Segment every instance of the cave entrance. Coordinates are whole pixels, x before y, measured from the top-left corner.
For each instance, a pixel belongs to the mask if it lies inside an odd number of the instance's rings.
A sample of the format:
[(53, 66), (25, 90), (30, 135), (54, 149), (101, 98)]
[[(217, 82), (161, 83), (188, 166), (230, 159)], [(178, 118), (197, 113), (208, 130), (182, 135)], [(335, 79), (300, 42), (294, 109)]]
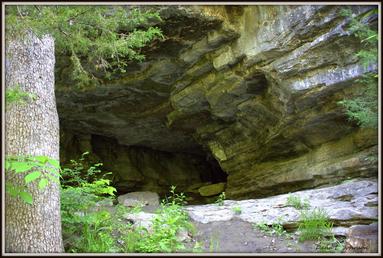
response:
[[(187, 198), (188, 204), (198, 204), (214, 202), (223, 189), (220, 191), (218, 186), (222, 187), (222, 183), (226, 183), (227, 179), (227, 175), (221, 168), (219, 164), (211, 154), (201, 150), (193, 153), (171, 152), (157, 150), (141, 146), (128, 146), (119, 144), (117, 140), (113, 138), (97, 135), (77, 135), (72, 133), (66, 135), (66, 139), (61, 141), (62, 163), (68, 162), (71, 159), (78, 159), (83, 152), (90, 151), (90, 161), (103, 163), (103, 172), (112, 172), (112, 184), (117, 190), (117, 195), (121, 195), (129, 192), (142, 191), (149, 191), (158, 193), (162, 199), (169, 195), (170, 186), (176, 186), (176, 193), (183, 192)], [(205, 190), (201, 195), (201, 188), (205, 189), (209, 187), (207, 195)]]

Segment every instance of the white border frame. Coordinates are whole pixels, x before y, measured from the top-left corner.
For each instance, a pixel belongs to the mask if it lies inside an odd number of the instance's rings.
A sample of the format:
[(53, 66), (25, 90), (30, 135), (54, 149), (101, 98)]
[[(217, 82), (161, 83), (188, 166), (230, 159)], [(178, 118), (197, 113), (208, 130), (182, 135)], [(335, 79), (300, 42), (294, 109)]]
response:
[[(2, 68), (5, 68), (5, 6), (8, 5), (95, 5), (301, 5), (378, 5), (378, 24), (379, 46), (378, 53), (379, 57), (378, 66), (378, 99), (378, 107), (379, 111), (378, 118), (379, 123), (378, 128), (378, 253), (355, 253), (351, 254), (347, 253), (338, 254), (332, 253), (324, 254), (326, 253), (169, 253), (160, 254), (120, 253), (116, 254), (112, 253), (86, 253), (76, 254), (66, 253), (36, 254), (31, 253), (25, 254), (4, 253), (5, 241), (3, 236), (1, 243), (2, 256), (93, 256), (308, 256), (381, 256), (381, 239), (381, 222), (381, 167), (382, 163), (381, 158), (381, 110), (382, 106), (381, 99), (382, 68), (381, 59), (382, 27), (381, 29), (382, 3), (380, 2), (314, 2), (277, 2), (210, 2), (197, 1), (187, 2), (112, 2), (37, 2), (2, 2)], [(1, 188), (2, 212), (1, 216), (2, 222), (1, 235), (5, 235), (4, 229), (5, 221), (3, 212), (5, 209), (5, 182), (4, 173), (5, 151), (5, 79), (5, 69), (2, 69), (2, 101), (1, 105), (2, 115), (2, 131), (1, 140), (2, 145)]]

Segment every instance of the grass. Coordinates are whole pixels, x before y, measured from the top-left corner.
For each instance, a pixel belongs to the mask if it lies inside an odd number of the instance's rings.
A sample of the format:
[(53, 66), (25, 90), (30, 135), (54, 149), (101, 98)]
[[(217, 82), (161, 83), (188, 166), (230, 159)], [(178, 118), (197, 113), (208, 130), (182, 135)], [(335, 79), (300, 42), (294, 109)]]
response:
[(317, 208), (311, 211), (302, 211), (298, 228), (300, 234), (299, 241), (312, 240), (319, 240), (332, 235), (332, 230), (333, 224), (329, 220), (327, 215), (323, 209), (317, 209)]
[(299, 196), (295, 196), (290, 194), (287, 199), (287, 205), (291, 206), (297, 209), (307, 209), (311, 206), (306, 198), (303, 202)]
[(219, 239), (217, 235), (213, 234), (211, 238), (210, 237), (209, 251), (212, 252), (217, 252), (219, 251), (220, 245)]

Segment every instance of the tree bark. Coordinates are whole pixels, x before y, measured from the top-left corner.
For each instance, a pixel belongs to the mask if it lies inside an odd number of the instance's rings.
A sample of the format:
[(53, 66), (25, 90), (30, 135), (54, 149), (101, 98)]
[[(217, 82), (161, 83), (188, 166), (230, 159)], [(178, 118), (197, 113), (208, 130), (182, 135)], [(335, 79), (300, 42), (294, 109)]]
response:
[[(42, 155), (59, 160), (59, 124), (54, 89), (54, 66), (55, 62), (54, 49), (54, 39), (48, 35), (38, 38), (30, 32), (17, 39), (12, 39), (7, 42), (6, 49), (6, 90), (18, 85), (25, 92), (34, 94), (37, 99), (29, 100), (24, 104), (16, 103), (7, 105), (5, 119), (5, 147), (6, 155), (30, 155), (35, 156)], [(27, 185), (28, 192), (33, 195), (33, 205), (29, 204), (18, 198), (6, 194), (5, 203), (5, 251), (15, 253), (41, 253), (64, 252), (63, 248), (61, 228), (60, 201), (60, 186), (52, 181), (44, 190), (39, 190), (36, 181)], [(25, 173), (18, 174), (6, 171), (6, 181), (14, 185), (23, 185)]]

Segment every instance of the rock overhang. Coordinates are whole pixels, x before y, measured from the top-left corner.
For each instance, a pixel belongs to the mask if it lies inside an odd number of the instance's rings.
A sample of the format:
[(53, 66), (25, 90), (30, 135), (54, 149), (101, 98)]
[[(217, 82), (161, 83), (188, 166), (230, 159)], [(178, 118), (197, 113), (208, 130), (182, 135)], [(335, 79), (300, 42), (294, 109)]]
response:
[[(354, 124), (348, 122), (343, 110), (337, 103), (353, 88), (357, 87), (356, 79), (365, 72), (353, 55), (361, 46), (345, 29), (347, 19), (339, 15), (340, 6), (255, 6), (205, 6), (178, 6), (160, 7), (164, 15), (162, 27), (166, 36), (165, 42), (144, 49), (148, 59), (143, 63), (134, 65), (124, 74), (113, 80), (105, 82), (102, 86), (85, 92), (64, 91), (62, 77), (58, 77), (59, 81), (56, 94), (62, 128), (80, 133), (99, 134), (117, 139), (120, 144), (128, 146), (143, 146), (162, 151), (196, 153), (203, 151), (212, 154), (231, 178), (241, 177), (249, 169), (251, 175), (262, 175), (263, 163), (278, 161), (283, 162), (272, 168), (283, 173), (288, 173), (281, 167), (290, 165), (289, 161), (314, 151), (324, 144), (340, 141), (344, 137), (359, 132)], [(370, 6), (353, 6), (353, 13), (364, 13)], [(237, 184), (228, 182), (228, 188), (238, 188)], [(350, 152), (363, 150), (354, 146)], [(374, 133), (370, 133), (370, 138), (374, 138)], [(65, 70), (59, 67), (58, 73)]]

